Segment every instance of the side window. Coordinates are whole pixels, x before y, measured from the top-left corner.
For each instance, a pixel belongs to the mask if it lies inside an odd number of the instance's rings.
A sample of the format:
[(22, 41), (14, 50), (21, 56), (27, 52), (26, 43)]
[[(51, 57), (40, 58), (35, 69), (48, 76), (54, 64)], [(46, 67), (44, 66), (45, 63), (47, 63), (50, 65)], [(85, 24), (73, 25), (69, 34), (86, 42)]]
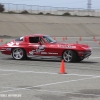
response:
[(39, 41), (39, 37), (29, 37), (29, 42), (32, 43), (38, 43)]
[(23, 37), (21, 37), (16, 39), (14, 40), (16, 41), (23, 41)]

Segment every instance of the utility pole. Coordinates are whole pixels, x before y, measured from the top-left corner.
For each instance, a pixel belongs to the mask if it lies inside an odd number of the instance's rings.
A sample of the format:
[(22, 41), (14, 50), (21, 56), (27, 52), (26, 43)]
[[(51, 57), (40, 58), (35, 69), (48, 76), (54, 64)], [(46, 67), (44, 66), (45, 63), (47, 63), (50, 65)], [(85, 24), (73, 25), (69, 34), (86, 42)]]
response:
[(88, 0), (87, 7), (88, 10), (91, 10), (91, 4), (92, 6), (91, 0)]

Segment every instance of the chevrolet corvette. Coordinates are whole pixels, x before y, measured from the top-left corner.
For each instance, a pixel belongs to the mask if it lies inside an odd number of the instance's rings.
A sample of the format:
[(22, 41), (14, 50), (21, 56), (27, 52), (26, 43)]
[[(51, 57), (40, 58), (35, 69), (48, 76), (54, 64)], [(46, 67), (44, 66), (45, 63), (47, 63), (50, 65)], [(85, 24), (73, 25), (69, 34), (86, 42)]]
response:
[(88, 58), (91, 54), (91, 49), (88, 45), (75, 43), (76, 44), (64, 43), (60, 43), (54, 40), (54, 39), (47, 35), (39, 34), (32, 34), (34, 35), (29, 35), (17, 38), (13, 40), (12, 40), (9, 42), (0, 46), (0, 51), (3, 53), (1, 54), (12, 55), (13, 59), (18, 60), (29, 58), (37, 58), (41, 59), (42, 58), (46, 58), (46, 59), (48, 58), (53, 59), (51, 58), (58, 59), (56, 58), (62, 59), (66, 62), (77, 62), (81, 61), (86, 58)]

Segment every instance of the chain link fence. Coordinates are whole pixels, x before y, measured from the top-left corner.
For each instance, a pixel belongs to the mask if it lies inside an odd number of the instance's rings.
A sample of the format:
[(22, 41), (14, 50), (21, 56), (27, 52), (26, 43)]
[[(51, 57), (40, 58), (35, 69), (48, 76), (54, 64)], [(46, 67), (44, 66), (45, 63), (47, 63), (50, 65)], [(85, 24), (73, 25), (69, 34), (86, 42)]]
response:
[(65, 15), (80, 16), (95, 16), (100, 17), (100, 9), (90, 9), (92, 10), (77, 8), (78, 9), (74, 8), (60, 7), (45, 6), (33, 5), (18, 4), (5, 3), (1, 3), (3, 4), (5, 8), (5, 12), (16, 13), (22, 13), (24, 11), (25, 12), (26, 10), (27, 13), (34, 14), (45, 14), (60, 15)]

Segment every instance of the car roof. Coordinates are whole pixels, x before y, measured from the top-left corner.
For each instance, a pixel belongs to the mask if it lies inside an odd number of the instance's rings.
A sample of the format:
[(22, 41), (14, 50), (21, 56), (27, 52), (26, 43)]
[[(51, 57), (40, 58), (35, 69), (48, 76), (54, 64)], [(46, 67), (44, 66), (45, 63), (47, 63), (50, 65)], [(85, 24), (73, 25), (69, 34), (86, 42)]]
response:
[(25, 37), (36, 36), (47, 36), (49, 35), (39, 34), (33, 34), (29, 35), (25, 36)]

